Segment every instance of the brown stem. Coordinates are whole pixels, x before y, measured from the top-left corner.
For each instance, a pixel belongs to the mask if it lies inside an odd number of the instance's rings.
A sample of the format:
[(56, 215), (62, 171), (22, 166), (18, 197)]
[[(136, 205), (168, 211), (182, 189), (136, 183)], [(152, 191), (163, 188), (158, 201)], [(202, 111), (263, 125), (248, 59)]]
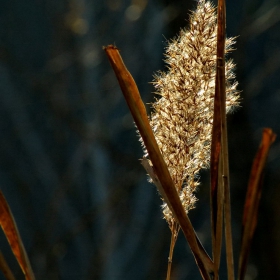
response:
[(211, 279), (210, 275), (213, 271), (213, 263), (202, 246), (198, 242), (194, 229), (187, 215), (186, 214), (172, 180), (165, 162), (161, 154), (159, 149), (149, 122), (145, 107), (140, 96), (136, 83), (124, 64), (118, 50), (115, 46), (110, 45), (104, 48), (109, 60), (118, 80), (124, 96), (146, 147), (151, 161), (153, 165), (154, 172), (158, 178), (160, 183), (159, 191), (173, 214), (175, 219), (179, 223), (193, 253), (203, 279)]
[(172, 224), (171, 231), (171, 236), (170, 247), (168, 259), (168, 264), (166, 280), (170, 280), (171, 278), (171, 271), (173, 255), (174, 249), (176, 242), (179, 230), (179, 226), (177, 222), (174, 221)]
[(225, 77), (225, 43), (226, 37), (225, 33), (226, 19), (226, 9), (225, 0), (218, 0), (218, 23), (217, 46), (217, 67), (218, 85), (220, 89), (221, 107), (221, 135), (222, 151), (221, 155), (223, 164), (223, 174), (224, 196), (225, 233), (226, 253), (227, 258), (228, 280), (234, 280), (234, 265), (233, 254), (232, 239), (231, 216), (230, 189), (229, 172), (228, 147), (227, 127), (226, 116), (226, 100)]

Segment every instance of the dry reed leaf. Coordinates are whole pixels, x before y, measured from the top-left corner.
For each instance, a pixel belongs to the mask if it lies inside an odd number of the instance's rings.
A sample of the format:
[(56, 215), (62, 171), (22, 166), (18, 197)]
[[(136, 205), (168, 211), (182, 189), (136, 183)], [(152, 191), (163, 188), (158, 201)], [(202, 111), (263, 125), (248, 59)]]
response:
[(245, 276), (247, 263), (251, 244), (253, 236), (257, 223), (258, 208), (260, 200), (263, 175), (264, 168), (270, 147), (275, 140), (276, 136), (270, 128), (264, 128), (262, 136), (262, 140), (254, 160), (251, 171), (245, 202), (243, 215), (242, 228), (242, 234), (241, 249), (239, 258), (239, 262), (238, 279), (243, 280)]
[[(223, 215), (225, 199), (224, 200), (225, 189), (228, 189), (228, 181), (224, 182), (224, 177), (228, 175), (228, 171), (226, 168), (228, 167), (227, 146), (226, 107), (226, 97), (225, 74), (225, 43), (226, 39), (225, 30), (226, 18), (225, 1), (218, 1), (218, 13), (217, 48), (216, 79), (215, 85), (214, 112), (212, 136), (211, 151), (211, 166), (210, 170), (211, 174), (211, 207), (212, 229), (213, 262), (214, 260), (215, 274), (214, 279), (218, 279), (221, 254), (223, 226)], [(229, 272), (229, 276), (233, 274), (233, 266), (228, 268)], [(232, 256), (227, 256), (227, 259), (232, 258)]]
[(223, 218), (225, 222), (225, 232), (226, 254), (228, 273), (228, 279), (233, 280), (234, 276), (233, 251), (232, 246), (231, 215), (230, 197), (229, 176), (228, 149), (226, 115), (226, 96), (225, 73), (225, 45), (226, 37), (225, 33), (226, 17), (225, 0), (218, 0), (218, 20), (217, 43), (217, 54), (216, 75), (215, 94), (213, 127), (211, 149), (211, 204), (212, 234), (213, 256), (215, 271), (215, 279), (218, 279), (218, 272), (220, 264), (222, 242), (223, 226)]
[(15, 280), (15, 278), (13, 274), (4, 257), (1, 251), (0, 252), (0, 269), (7, 280)]
[(178, 223), (179, 223), (193, 253), (203, 279), (210, 280), (213, 269), (213, 263), (197, 239), (195, 232), (189, 219), (185, 212), (166, 165), (160, 152), (152, 130), (148, 118), (145, 107), (140, 96), (138, 89), (132, 76), (125, 66), (120, 55), (118, 49), (114, 46), (110, 45), (104, 48), (109, 60), (118, 80), (124, 96), (139, 131), (147, 149), (152, 165), (153, 170), (159, 180), (162, 189), (159, 190), (175, 217)]
[[(222, 168), (219, 168), (221, 149), (221, 105), (222, 107), (221, 98), (221, 88), (218, 86), (221, 82), (221, 69), (217, 66), (216, 75), (215, 95), (214, 100), (214, 110), (213, 123), (212, 134), (211, 149), (210, 166), (211, 186), (210, 199), (211, 203), (212, 235), (213, 260), (215, 269), (215, 275), (217, 275), (220, 261), (221, 251), (222, 236), (223, 210), (220, 206), (221, 200), (220, 194), (221, 194), (220, 188), (222, 188), (222, 183), (219, 179), (219, 174)], [(217, 41), (217, 48), (219, 48), (221, 42)], [(218, 65), (219, 61), (218, 59), (217, 63)], [(224, 53), (223, 58), (224, 60)]]
[(8, 204), (2, 192), (0, 190), (0, 224), (4, 232), (12, 250), (25, 276), (25, 280), (31, 280), (35, 279), (30, 263), (23, 244), (13, 216)]

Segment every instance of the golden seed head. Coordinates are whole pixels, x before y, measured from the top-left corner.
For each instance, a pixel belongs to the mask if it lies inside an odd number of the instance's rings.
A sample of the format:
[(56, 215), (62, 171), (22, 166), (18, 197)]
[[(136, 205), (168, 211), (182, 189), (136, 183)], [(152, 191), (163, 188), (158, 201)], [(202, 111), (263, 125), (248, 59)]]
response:
[[(190, 25), (188, 30), (181, 30), (179, 36), (171, 41), (166, 49), (165, 60), (168, 71), (156, 74), (154, 79), (155, 93), (161, 97), (152, 104), (154, 110), (151, 116), (150, 121), (155, 137), (186, 212), (193, 208), (196, 201), (194, 194), (195, 190), (198, 185), (198, 174), (200, 170), (209, 166), (214, 102), (216, 68), (217, 28), (217, 21), (216, 10), (210, 2), (204, 0), (200, 0), (196, 9), (190, 16)], [(238, 105), (239, 92), (236, 90), (237, 84), (233, 70), (235, 66), (231, 59), (225, 63), (226, 74), (226, 102), (227, 112)], [(164, 216), (170, 225), (174, 217), (168, 207), (164, 202), (163, 207)], [(230, 52), (235, 39), (229, 37), (226, 41), (226, 53)]]

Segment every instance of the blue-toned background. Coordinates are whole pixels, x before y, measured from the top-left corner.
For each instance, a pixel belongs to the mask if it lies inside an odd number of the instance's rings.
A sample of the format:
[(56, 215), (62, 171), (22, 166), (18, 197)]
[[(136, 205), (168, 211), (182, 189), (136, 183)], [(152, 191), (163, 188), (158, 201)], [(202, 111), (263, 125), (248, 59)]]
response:
[[(170, 234), (167, 224), (162, 218), (160, 207), (161, 201), (154, 186), (147, 182), (145, 173), (139, 162), (142, 152), (132, 119), (102, 46), (114, 43), (120, 50), (125, 62), (135, 79), (145, 102), (153, 101), (152, 75), (158, 70), (164, 70), (163, 55), (166, 40), (178, 35), (179, 29), (187, 25), (188, 11), (196, 6), (196, 0), (45, 0), (5, 1), (0, 2), (0, 186), (11, 207), (37, 279), (68, 280), (76, 279), (127, 280), (165, 279)], [(242, 98), (241, 108), (229, 117), (229, 139), (232, 197), (233, 230), (236, 264), (239, 249), (242, 211), (251, 164), (261, 138), (262, 127), (270, 127), (280, 136), (280, 16), (280, 0), (227, 0), (227, 36), (238, 36), (236, 50), (232, 55), (237, 65), (236, 71)], [(280, 175), (280, 143), (277, 139), (271, 151), (266, 172), (258, 226), (249, 263), (247, 280), (260, 279), (277, 279), (280, 274)], [(210, 254), (210, 231), (208, 193), (208, 172), (203, 171), (198, 196), (197, 208), (189, 214), (203, 243)], [(201, 279), (197, 268), (182, 233), (175, 248), (172, 280)], [(1, 231), (0, 248), (18, 279), (24, 278)], [(225, 265), (223, 261), (221, 279), (226, 279)]]

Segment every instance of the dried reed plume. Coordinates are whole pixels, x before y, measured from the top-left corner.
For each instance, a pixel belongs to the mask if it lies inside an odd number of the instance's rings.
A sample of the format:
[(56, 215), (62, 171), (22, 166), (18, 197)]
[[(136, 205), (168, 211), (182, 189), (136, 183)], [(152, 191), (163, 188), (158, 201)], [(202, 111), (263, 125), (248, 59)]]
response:
[[(188, 30), (181, 30), (179, 36), (171, 41), (166, 50), (165, 59), (168, 68), (168, 72), (159, 72), (155, 77), (154, 83), (156, 90), (156, 94), (161, 97), (152, 104), (154, 110), (150, 118), (150, 123), (161, 152), (168, 168), (186, 212), (193, 208), (196, 201), (194, 193), (198, 184), (198, 174), (200, 170), (209, 167), (212, 126), (213, 120), (216, 65), (217, 37), (217, 19), (216, 10), (210, 2), (202, 0), (198, 2), (197, 8), (190, 16), (190, 26)], [(238, 97), (237, 84), (234, 80), (235, 76), (233, 72), (234, 64), (231, 59), (226, 61), (226, 101), (227, 111), (238, 105)], [(163, 208), (164, 217), (171, 227), (173, 221), (173, 216), (165, 202)], [(235, 39), (229, 37), (226, 41), (226, 54), (230, 51)], [(145, 156), (147, 157), (147, 152), (144, 147)]]

